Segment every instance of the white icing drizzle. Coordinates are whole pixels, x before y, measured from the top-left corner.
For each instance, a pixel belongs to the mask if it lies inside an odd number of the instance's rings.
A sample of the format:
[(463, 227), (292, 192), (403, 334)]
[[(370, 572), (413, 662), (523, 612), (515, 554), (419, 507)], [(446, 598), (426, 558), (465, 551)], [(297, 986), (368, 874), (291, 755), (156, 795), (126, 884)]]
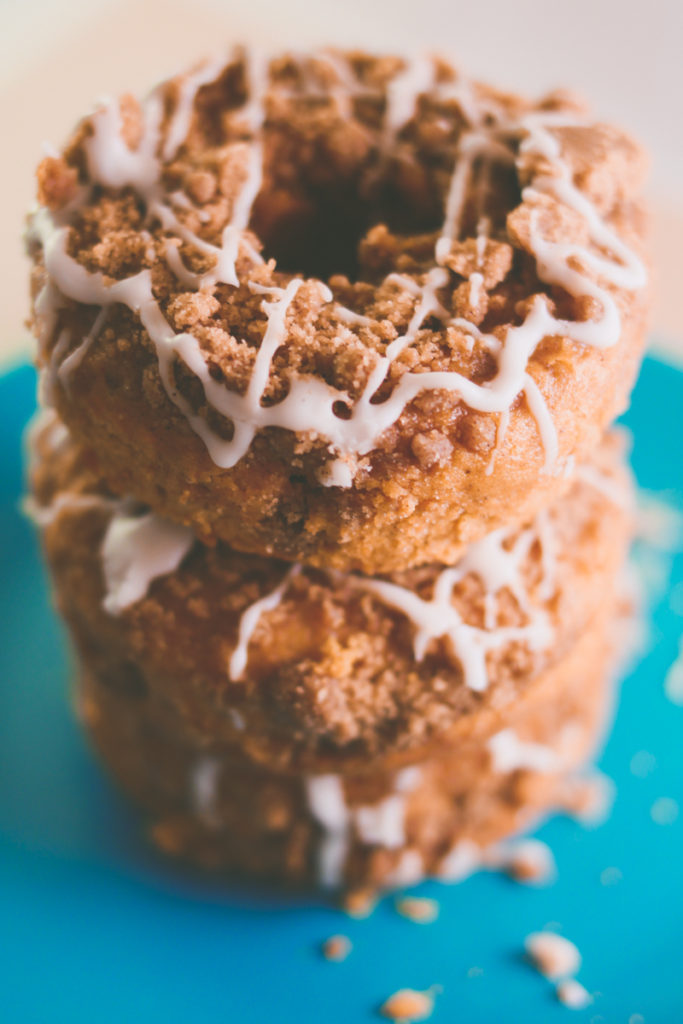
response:
[[(96, 340), (104, 325), (110, 308), (104, 305), (97, 315), (92, 327), (81, 343), (62, 360), (59, 341), (55, 347), (55, 351), (52, 361), (52, 373), (56, 372), (57, 376), (64, 386), (68, 388), (71, 374), (78, 368), (92, 344)], [(63, 332), (62, 336), (65, 342), (70, 341), (68, 332)]]
[[(461, 665), (466, 686), (479, 693), (488, 687), (488, 675), (486, 661), (488, 653), (515, 642), (525, 643), (531, 651), (547, 649), (552, 640), (553, 632), (548, 615), (542, 608), (533, 607), (524, 584), (521, 569), (536, 539), (540, 540), (542, 572), (538, 593), (544, 601), (553, 595), (555, 584), (555, 553), (552, 527), (547, 517), (541, 512), (534, 526), (520, 532), (511, 546), (506, 546), (511, 530), (502, 528), (471, 544), (456, 566), (442, 570), (436, 578), (431, 599), (426, 600), (410, 589), (388, 581), (352, 574), (329, 572), (330, 579), (367, 591), (406, 616), (414, 627), (413, 648), (415, 659), (421, 662), (433, 641), (445, 639)], [(243, 612), (238, 631), (238, 643), (230, 661), (230, 676), (234, 681), (240, 678), (246, 669), (249, 643), (263, 613), (273, 610), (281, 601), (292, 578), (302, 570), (296, 564), (273, 591), (256, 601)], [(466, 624), (453, 604), (453, 592), (456, 585), (469, 574), (477, 575), (485, 588), (485, 628)], [(509, 590), (528, 621), (521, 626), (497, 626), (497, 596), (504, 590)]]
[(228, 714), (233, 726), (238, 731), (243, 731), (246, 727), (246, 722), (244, 717), (241, 712), (234, 708), (228, 708)]
[(69, 441), (69, 431), (59, 418), (55, 410), (49, 406), (38, 408), (25, 428), (24, 437), (24, 442), (30, 470), (33, 470), (39, 439), (51, 454), (57, 454)]
[(309, 810), (322, 829), (322, 836), (318, 854), (318, 874), (320, 883), (327, 888), (336, 887), (342, 883), (345, 865), (355, 828), (358, 840), (365, 845), (380, 846), (387, 849), (398, 849), (405, 844), (404, 816), (406, 795), (418, 786), (421, 776), (420, 768), (411, 765), (396, 774), (393, 785), (395, 791), (374, 805), (347, 806), (342, 777), (334, 774), (310, 776), (305, 779), (305, 790)]
[(109, 614), (116, 615), (145, 596), (152, 581), (176, 570), (194, 543), (194, 536), (189, 528), (170, 523), (151, 513), (140, 515), (130, 514), (130, 507), (121, 502), (109, 523), (102, 544), (101, 552), (105, 589), (103, 607)]
[(413, 59), (406, 61), (402, 70), (391, 79), (387, 86), (386, 95), (386, 104), (383, 127), (383, 149), (388, 149), (394, 142), (401, 130), (415, 115), (418, 100), (420, 95), (429, 91), (434, 86), (434, 67), (432, 61), (424, 56), (420, 55)]
[(551, 772), (560, 766), (560, 760), (557, 754), (552, 748), (540, 744), (522, 741), (514, 730), (509, 727), (495, 734), (489, 741), (487, 745), (491, 758), (493, 771), (505, 774), (520, 770), (527, 770), (539, 772)]
[(234, 682), (241, 678), (247, 665), (248, 655), (248, 647), (253, 635), (259, 624), (263, 613), (274, 610), (280, 603), (285, 592), (290, 582), (301, 570), (300, 565), (294, 565), (287, 573), (279, 585), (269, 593), (252, 604), (243, 612), (239, 623), (237, 644), (231, 656), (229, 664), (229, 676)]
[(424, 860), (420, 850), (409, 848), (402, 851), (397, 862), (384, 879), (384, 886), (390, 888), (402, 888), (415, 885), (423, 879), (425, 874)]
[[(466, 685), (479, 693), (487, 688), (488, 682), (486, 659), (488, 653), (515, 641), (526, 643), (531, 650), (542, 650), (552, 641), (552, 629), (545, 611), (532, 608), (522, 583), (520, 568), (529, 551), (535, 536), (532, 530), (522, 531), (510, 549), (504, 547), (509, 531), (501, 529), (470, 545), (465, 555), (455, 567), (442, 570), (435, 582), (432, 599), (425, 600), (412, 591), (387, 581), (351, 576), (353, 584), (378, 596), (384, 603), (396, 608), (410, 619), (415, 629), (413, 647), (416, 660), (421, 662), (433, 640), (446, 639), (461, 665)], [(483, 629), (465, 623), (452, 602), (454, 586), (470, 573), (479, 577), (485, 587), (487, 602), (487, 621)], [(496, 627), (495, 596), (505, 589), (509, 590), (528, 619), (526, 625), (513, 627)]]
[(193, 768), (190, 779), (190, 796), (194, 810), (201, 817), (210, 820), (214, 817), (217, 797), (218, 781), (220, 777), (221, 762), (220, 758), (212, 754), (203, 754), (196, 762)]
[(98, 495), (90, 494), (80, 494), (72, 492), (58, 494), (48, 506), (39, 505), (33, 496), (27, 496), (22, 503), (22, 510), (35, 525), (41, 528), (47, 527), (54, 523), (64, 511), (81, 511), (89, 509), (110, 507), (113, 503)]
[(354, 815), (355, 824), (361, 841), (367, 845), (378, 845), (390, 849), (401, 847), (405, 841), (404, 828), (404, 799), (402, 794), (393, 794), (373, 806), (363, 806), (356, 809)]
[(454, 882), (461, 882), (477, 871), (483, 864), (483, 851), (477, 844), (468, 839), (459, 839), (443, 857), (436, 871), (437, 877), (445, 881)]
[[(530, 113), (512, 121), (491, 99), (478, 99), (466, 80), (437, 86), (431, 61), (408, 62), (387, 88), (384, 136), (387, 145), (413, 115), (418, 96), (426, 90), (457, 100), (470, 124), (460, 138), (435, 257), (437, 266), (425, 275), (407, 331), (379, 357), (360, 398), (351, 406), (351, 416), (344, 420), (334, 412), (337, 401), (349, 405), (347, 396), (316, 377), (294, 377), (285, 398), (268, 408), (260, 403), (273, 351), (287, 340), (286, 311), (299, 285), (292, 283), (263, 306), (269, 318), (264, 339), (270, 352), (257, 360), (254, 383), (242, 397), (211, 378), (199, 343), (190, 333), (174, 334), (154, 296), (148, 270), (111, 284), (77, 264), (65, 251), (70, 209), (58, 217), (45, 208), (34, 215), (31, 235), (43, 245), (48, 282), (37, 302), (43, 346), (53, 334), (62, 295), (80, 302), (105, 307), (119, 301), (138, 314), (158, 353), (160, 376), (169, 395), (204, 442), (217, 465), (228, 469), (244, 456), (257, 432), (269, 426), (314, 434), (326, 442), (335, 458), (367, 454), (413, 399), (424, 390), (446, 390), (479, 412), (499, 414), (498, 443), (503, 439), (513, 401), (522, 391), (540, 432), (547, 470), (552, 468), (557, 454), (557, 434), (543, 395), (527, 369), (530, 357), (543, 337), (558, 336), (604, 349), (617, 343), (622, 327), (617, 303), (605, 283), (625, 289), (637, 289), (645, 283), (645, 267), (601, 217), (594, 205), (575, 185), (553, 130), (582, 123), (578, 117), (550, 111)], [(523, 200), (531, 204), (546, 196), (577, 213), (585, 223), (593, 246), (551, 241), (543, 236), (536, 216), (532, 215), (530, 245), (541, 281), (562, 287), (574, 297), (595, 299), (601, 311), (594, 319), (577, 322), (555, 318), (544, 295), (536, 295), (522, 324), (508, 328), (505, 340), (486, 335), (462, 318), (450, 318), (437, 296), (450, 279), (442, 264), (457, 239), (467, 185), (475, 160), (521, 165), (530, 156), (544, 157), (552, 172), (538, 171), (523, 192)], [(93, 135), (86, 141), (90, 180), (115, 188), (131, 185), (173, 238), (164, 247), (169, 265), (185, 286), (203, 288), (219, 283), (238, 286), (236, 266), (238, 251), (252, 264), (261, 258), (241, 239), (262, 181), (263, 96), (269, 79), (265, 63), (251, 61), (249, 95), (241, 113), (250, 135), (246, 174), (219, 247), (202, 239), (183, 224), (161, 186), (159, 149), (166, 160), (179, 150), (188, 131), (197, 90), (220, 74), (220, 61), (182, 79), (174, 112), (163, 137), (162, 91), (153, 92), (144, 105), (144, 132), (136, 150), (130, 150), (123, 137), (119, 106), (107, 100), (92, 116)], [(384, 402), (370, 402), (397, 356), (414, 341), (428, 316), (457, 327), (495, 354), (497, 366), (493, 379), (479, 385), (455, 371), (405, 372)], [(235, 424), (232, 440), (222, 440), (176, 391), (171, 364), (178, 356), (201, 381), (207, 402)], [(213, 269), (199, 277), (183, 267), (177, 238), (213, 258)], [(350, 487), (353, 477), (348, 461), (321, 476), (328, 486)], [(351, 74), (340, 73), (338, 89), (350, 88)], [(341, 311), (341, 321), (361, 323), (350, 310)], [(87, 353), (86, 339), (73, 355), (76, 362)], [(320, 301), (332, 303), (332, 296), (323, 288)], [(87, 189), (72, 209), (88, 200)], [(60, 357), (69, 342), (60, 338)], [(475, 298), (480, 283), (472, 276)], [(345, 63), (333, 57), (337, 69)]]
[(590, 486), (616, 507), (629, 510), (633, 507), (633, 496), (630, 489), (624, 486), (623, 481), (616, 479), (608, 473), (601, 470), (598, 466), (588, 463), (578, 465), (575, 471), (577, 477)]
[[(103, 606), (110, 615), (116, 615), (145, 596), (153, 580), (175, 571), (196, 541), (191, 529), (170, 522), (149, 512), (136, 512), (135, 503), (129, 500), (109, 498), (97, 493), (82, 493), (65, 490), (56, 494), (48, 505), (39, 505), (32, 495), (23, 501), (23, 509), (36, 525), (42, 528), (50, 526), (65, 512), (99, 509), (109, 512), (109, 520), (100, 551), (105, 590)], [(52, 408), (46, 408), (36, 414), (27, 431), (27, 444), (30, 462), (35, 459), (39, 439), (49, 452), (55, 454), (70, 440), (69, 432)]]
[(305, 781), (306, 793), (310, 813), (322, 827), (322, 836), (318, 853), (318, 876), (321, 885), (327, 888), (336, 887), (341, 883), (349, 845), (349, 814), (346, 804), (341, 777), (333, 774), (308, 777)]

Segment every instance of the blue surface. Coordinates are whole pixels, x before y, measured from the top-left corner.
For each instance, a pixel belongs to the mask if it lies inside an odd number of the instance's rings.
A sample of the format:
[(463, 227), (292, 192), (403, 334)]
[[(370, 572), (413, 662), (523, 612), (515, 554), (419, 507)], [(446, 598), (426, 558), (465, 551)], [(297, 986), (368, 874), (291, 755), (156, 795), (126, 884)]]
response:
[[(50, 606), (33, 532), (16, 511), (21, 488), (19, 432), (33, 408), (34, 377), (24, 366), (0, 379), (0, 525), (2, 574), (0, 584), (0, 1020), (18, 1024), (102, 1024), (128, 1022), (278, 1024), (355, 1024), (376, 1019), (377, 1006), (397, 988), (442, 985), (433, 1020), (463, 1024), (533, 1024), (571, 1018), (572, 1012), (555, 1002), (551, 986), (520, 960), (525, 935), (554, 921), (583, 953), (582, 982), (599, 996), (577, 1019), (625, 1023), (637, 1013), (649, 1024), (683, 1021), (683, 815), (671, 826), (654, 825), (649, 812), (656, 797), (673, 797), (683, 806), (683, 709), (666, 700), (662, 681), (676, 654), (681, 625), (683, 556), (673, 557), (671, 589), (655, 609), (652, 647), (625, 683), (617, 723), (601, 765), (617, 782), (618, 795), (610, 822), (590, 831), (566, 820), (553, 820), (538, 833), (555, 850), (559, 880), (549, 889), (527, 889), (493, 875), (480, 875), (457, 887), (424, 884), (419, 891), (439, 898), (442, 914), (432, 926), (418, 926), (399, 917), (387, 899), (367, 921), (352, 921), (320, 900), (285, 897), (199, 883), (155, 859), (138, 838), (135, 821), (93, 762), (67, 707), (68, 667), (63, 640)], [(650, 359), (646, 364), (626, 421), (635, 433), (634, 463), (641, 485), (683, 508), (680, 417), (683, 404), (683, 374)], [(344, 964), (331, 964), (320, 959), (319, 942), (340, 930), (350, 936), (355, 950)], [(645, 778), (634, 777), (628, 766), (639, 749), (656, 755), (656, 768)], [(600, 872), (613, 865), (623, 873), (618, 885), (601, 885)], [(484, 973), (467, 977), (473, 965)]]

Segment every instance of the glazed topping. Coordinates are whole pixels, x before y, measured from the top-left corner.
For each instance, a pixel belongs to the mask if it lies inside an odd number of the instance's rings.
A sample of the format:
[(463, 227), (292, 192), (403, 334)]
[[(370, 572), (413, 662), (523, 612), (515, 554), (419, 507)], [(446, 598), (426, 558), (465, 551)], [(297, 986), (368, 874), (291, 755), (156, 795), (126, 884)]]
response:
[[(617, 290), (634, 290), (645, 284), (644, 266), (617, 231), (628, 222), (630, 198), (602, 166), (602, 175), (590, 164), (613, 150), (625, 167), (635, 146), (603, 126), (592, 125), (567, 102), (547, 101), (535, 107), (464, 80), (444, 64), (424, 59), (410, 63), (324, 53), (265, 64), (238, 55), (161, 86), (133, 114), (126, 103), (104, 102), (86, 122), (64, 162), (41, 172), (44, 205), (32, 217), (28, 243), (42, 255), (47, 279), (34, 305), (45, 363), (47, 397), (57, 381), (68, 389), (70, 376), (108, 324), (107, 313), (116, 303), (126, 307), (139, 321), (155, 350), (164, 390), (202, 440), (215, 464), (230, 468), (247, 454), (257, 433), (273, 426), (316, 440), (326, 460), (319, 479), (328, 486), (351, 487), (361, 459), (425, 392), (446, 393), (469, 409), (498, 416), (498, 445), (521, 393), (535, 418), (550, 469), (557, 455), (556, 431), (542, 392), (533, 374), (535, 350), (546, 337), (606, 348), (618, 343), (622, 326)], [(334, 166), (349, 179), (336, 183), (356, 204), (342, 210), (352, 222), (358, 210), (375, 209), (376, 223), (414, 206), (403, 236), (373, 227), (360, 247), (361, 275), (356, 285), (335, 275), (290, 276), (262, 257), (252, 230), (279, 255), (278, 234), (289, 239), (290, 250), (305, 233), (291, 218), (304, 207), (313, 226), (319, 211), (308, 208), (330, 184), (314, 179), (333, 148)], [(68, 299), (98, 310), (86, 335), (72, 343)], [(103, 210), (110, 206), (129, 258), (116, 262)], [(301, 195), (277, 168), (293, 165), (288, 148), (299, 144)], [(239, 305), (255, 312), (239, 324), (244, 337), (224, 329)], [(320, 219), (317, 236), (339, 237), (341, 247), (344, 226)], [(303, 126), (292, 143), (283, 127), (294, 114)], [(323, 140), (315, 111), (323, 109), (333, 128)], [(438, 336), (438, 350), (426, 355), (426, 332)], [(414, 235), (420, 204), (427, 233)], [(204, 400), (198, 403), (186, 384), (199, 383)], [(500, 290), (512, 267), (519, 284)], [(317, 354), (310, 338), (327, 339)]]
[[(428, 601), (412, 589), (389, 581), (370, 578), (356, 574), (328, 573), (332, 582), (366, 591), (404, 615), (413, 627), (413, 650), (416, 661), (422, 661), (434, 640), (446, 639), (461, 667), (466, 685), (474, 691), (484, 691), (488, 684), (486, 658), (488, 653), (516, 642), (524, 643), (532, 651), (547, 649), (552, 640), (553, 632), (546, 610), (532, 603), (524, 580), (523, 571), (535, 543), (540, 542), (543, 555), (543, 573), (537, 596), (546, 599), (553, 594), (554, 557), (545, 515), (541, 515), (534, 527), (519, 532), (514, 539), (511, 529), (501, 529), (470, 545), (466, 554), (455, 567), (441, 570), (435, 580), (431, 597)], [(275, 608), (284, 597), (289, 583), (302, 569), (296, 565), (274, 590), (251, 605), (241, 616), (238, 645), (230, 661), (231, 678), (236, 681), (246, 668), (249, 642), (258, 626), (262, 614)], [(485, 623), (482, 627), (465, 622), (453, 602), (455, 587), (470, 575), (477, 577), (484, 588)], [(511, 593), (527, 622), (519, 626), (501, 626), (498, 621), (498, 600), (504, 591)]]
[[(533, 652), (548, 649), (554, 634), (546, 604), (555, 592), (556, 559), (552, 518), (543, 511), (531, 526), (522, 530), (500, 529), (470, 545), (464, 557), (453, 567), (438, 570), (431, 585), (431, 597), (421, 596), (416, 586), (334, 571), (323, 573), (333, 587), (363, 591), (406, 617), (413, 630), (413, 656), (420, 663), (437, 641), (446, 641), (451, 655), (460, 666), (465, 684), (474, 691), (484, 691), (488, 685), (487, 655), (519, 642)], [(66, 491), (58, 493), (46, 507), (33, 506), (32, 515), (39, 525), (48, 526), (63, 510), (99, 507), (109, 518), (101, 547), (105, 611), (116, 616), (145, 597), (153, 580), (175, 572), (195, 543), (191, 529), (171, 523), (125, 499), (108, 499), (95, 494), (79, 494)], [(276, 609), (298, 577), (308, 570), (295, 563), (273, 589), (263, 594), (240, 613), (236, 641), (227, 669), (233, 682), (242, 679), (247, 671), (250, 644), (264, 616)], [(483, 617), (477, 624), (466, 621), (457, 606), (456, 590), (474, 579), (482, 589)], [(515, 759), (519, 752), (512, 741), (501, 734), (497, 758), (502, 764)], [(516, 607), (520, 625), (506, 625), (502, 609), (511, 597)]]
[(320, 884), (333, 888), (342, 884), (345, 864), (354, 833), (362, 844), (379, 846), (389, 849), (397, 849), (405, 845), (404, 813), (406, 795), (418, 786), (421, 769), (411, 766), (398, 772), (394, 778), (394, 793), (373, 805), (350, 807), (346, 799), (342, 777), (332, 774), (310, 776), (306, 781), (306, 794), (310, 812), (321, 827), (322, 835), (318, 853), (318, 873)]
[(494, 735), (488, 742), (488, 749), (491, 757), (493, 770), (502, 773), (508, 773), (520, 770), (531, 770), (539, 772), (551, 771), (560, 767), (560, 760), (556, 752), (550, 748), (536, 743), (525, 742), (520, 739), (513, 729), (507, 728)]
[(190, 529), (168, 522), (151, 513), (140, 515), (131, 514), (123, 502), (110, 520), (103, 542), (101, 555), (106, 592), (103, 604), (106, 611), (114, 615), (144, 597), (154, 579), (174, 572), (194, 544), (194, 537)]
[[(554, 637), (554, 602), (566, 555), (566, 516), (552, 509), (541, 511), (529, 526), (500, 529), (471, 544), (460, 561), (451, 567), (425, 567), (384, 578), (369, 578), (359, 574), (307, 569), (298, 563), (279, 571), (279, 563), (251, 588), (248, 602), (236, 605), (235, 637), (229, 653), (227, 675), (234, 683), (250, 677), (249, 657), (259, 646), (262, 627), (270, 628), (281, 604), (298, 603), (306, 592), (317, 605), (331, 589), (347, 607), (368, 600), (393, 613), (406, 655), (419, 663), (433, 655), (456, 670), (469, 690), (482, 693), (488, 686), (490, 673), (501, 657), (525, 650), (527, 658), (550, 648)], [(99, 478), (69, 465), (81, 452), (51, 413), (44, 413), (33, 432), (35, 445), (42, 456), (42, 482), (29, 510), (38, 524), (47, 527), (63, 515), (100, 514), (103, 534), (100, 552), (106, 612), (118, 616), (144, 598), (152, 582), (175, 572), (192, 550), (201, 558), (201, 548), (189, 528), (171, 524), (128, 499), (107, 498)], [(495, 771), (507, 772), (526, 767), (551, 771), (555, 766), (553, 757), (505, 729), (491, 741), (490, 751)], [(626, 481), (597, 461), (589, 474), (577, 473), (582, 491), (587, 484), (601, 507), (606, 495), (623, 505)], [(570, 723), (565, 736), (568, 752), (573, 742)], [(237, 715), (234, 726), (240, 730), (247, 724)], [(197, 571), (188, 566), (189, 579)]]

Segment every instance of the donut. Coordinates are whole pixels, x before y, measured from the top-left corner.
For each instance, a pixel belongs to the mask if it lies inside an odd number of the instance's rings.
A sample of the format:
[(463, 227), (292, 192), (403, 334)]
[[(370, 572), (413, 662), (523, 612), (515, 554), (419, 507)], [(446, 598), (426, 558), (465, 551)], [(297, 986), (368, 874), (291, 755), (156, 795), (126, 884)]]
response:
[(202, 746), (186, 729), (186, 721), (154, 697), (114, 688), (84, 658), (78, 686), (78, 707), (87, 730), (112, 777), (142, 810), (150, 838), (162, 852), (208, 871), (266, 879), (295, 886), (379, 890), (414, 884), (426, 875), (457, 882), (480, 867), (503, 867), (514, 855), (508, 838), (554, 810), (589, 810), (591, 799), (582, 776), (584, 763), (598, 743), (611, 707), (609, 628), (601, 615), (565, 657), (545, 673), (501, 716), (488, 735), (475, 737), (417, 765), (382, 773), (290, 775), (259, 766), (228, 745)]
[(470, 546), (455, 567), (430, 565), (374, 578), (274, 560), (199, 542), (188, 528), (163, 520), (136, 502), (110, 495), (91, 451), (76, 441), (51, 411), (33, 431), (33, 516), (41, 526), (58, 605), (83, 658), (102, 682), (108, 679), (113, 691), (153, 693), (171, 704), (198, 742), (232, 744), (253, 761), (282, 772), (380, 770), (411, 762), (479, 735), (504, 709), (515, 704), (540, 675), (562, 660), (592, 621), (611, 605), (631, 533), (630, 482), (621, 461), (621, 437), (609, 434), (590, 462), (577, 467), (569, 492), (523, 527), (502, 528)]
[(38, 205), (29, 218), (26, 243), (33, 262), (33, 314), (43, 394), (78, 440), (95, 448), (107, 485), (211, 543), (221, 540), (237, 550), (342, 572), (389, 573), (435, 563), (453, 565), (468, 545), (502, 526), (524, 523), (570, 487), (572, 465), (587, 460), (608, 423), (625, 407), (643, 350), (649, 303), (642, 186), (645, 162), (639, 147), (623, 131), (593, 119), (573, 96), (557, 92), (533, 102), (469, 80), (441, 58), (408, 59), (326, 51), (261, 60), (241, 50), (162, 83), (144, 100), (103, 101), (77, 128), (64, 149), (45, 158), (38, 168)]

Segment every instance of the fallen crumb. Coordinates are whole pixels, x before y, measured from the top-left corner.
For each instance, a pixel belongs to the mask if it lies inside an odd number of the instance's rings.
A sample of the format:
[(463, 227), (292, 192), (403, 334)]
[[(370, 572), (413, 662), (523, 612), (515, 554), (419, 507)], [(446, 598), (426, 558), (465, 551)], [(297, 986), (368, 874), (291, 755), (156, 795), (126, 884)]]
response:
[(639, 1013), (633, 1013), (629, 1018), (628, 1024), (644, 1024), (645, 1018)]
[(659, 797), (652, 805), (650, 812), (651, 817), (654, 822), (659, 825), (668, 825), (672, 824), (677, 820), (679, 813), (679, 808), (677, 803), (674, 799), (666, 797)]
[(393, 994), (380, 1008), (380, 1014), (400, 1024), (407, 1024), (428, 1019), (433, 1013), (435, 988), (433, 987), (424, 992), (408, 989), (402, 989)]
[(481, 977), (484, 973), (484, 969), (478, 966), (473, 966), (467, 969), (467, 977), (472, 978)]
[(322, 946), (322, 951), (323, 955), (328, 961), (337, 962), (342, 962), (348, 957), (352, 949), (352, 944), (348, 937), (341, 935), (334, 935), (326, 940)]
[(575, 979), (571, 978), (559, 983), (556, 988), (556, 994), (559, 1001), (564, 1005), (572, 1009), (583, 1009), (592, 1003), (592, 997), (582, 984)]
[(343, 908), (348, 915), (357, 919), (363, 919), (369, 917), (374, 910), (377, 903), (377, 894), (374, 890), (367, 888), (360, 888), (346, 893), (343, 900)]
[(557, 979), (570, 976), (577, 972), (581, 963), (581, 957), (578, 949), (572, 942), (564, 937), (552, 932), (537, 932), (529, 935), (525, 941), (525, 949), (533, 964), (540, 973), (551, 979)]
[(596, 826), (603, 823), (610, 814), (615, 795), (615, 788), (613, 780), (597, 772), (587, 778), (579, 780), (573, 790), (567, 809), (576, 819), (586, 826)]
[(502, 869), (517, 882), (535, 885), (543, 885), (548, 884), (556, 878), (556, 863), (552, 852), (545, 842), (534, 839), (529, 839), (518, 842), (507, 851), (501, 862)]
[(623, 877), (621, 870), (616, 867), (608, 867), (601, 872), (600, 881), (603, 886), (613, 886), (619, 883)]
[(416, 923), (425, 924), (431, 923), (437, 919), (440, 907), (437, 901), (429, 898), (411, 897), (404, 897), (396, 900), (395, 905), (397, 912), (402, 916)]

